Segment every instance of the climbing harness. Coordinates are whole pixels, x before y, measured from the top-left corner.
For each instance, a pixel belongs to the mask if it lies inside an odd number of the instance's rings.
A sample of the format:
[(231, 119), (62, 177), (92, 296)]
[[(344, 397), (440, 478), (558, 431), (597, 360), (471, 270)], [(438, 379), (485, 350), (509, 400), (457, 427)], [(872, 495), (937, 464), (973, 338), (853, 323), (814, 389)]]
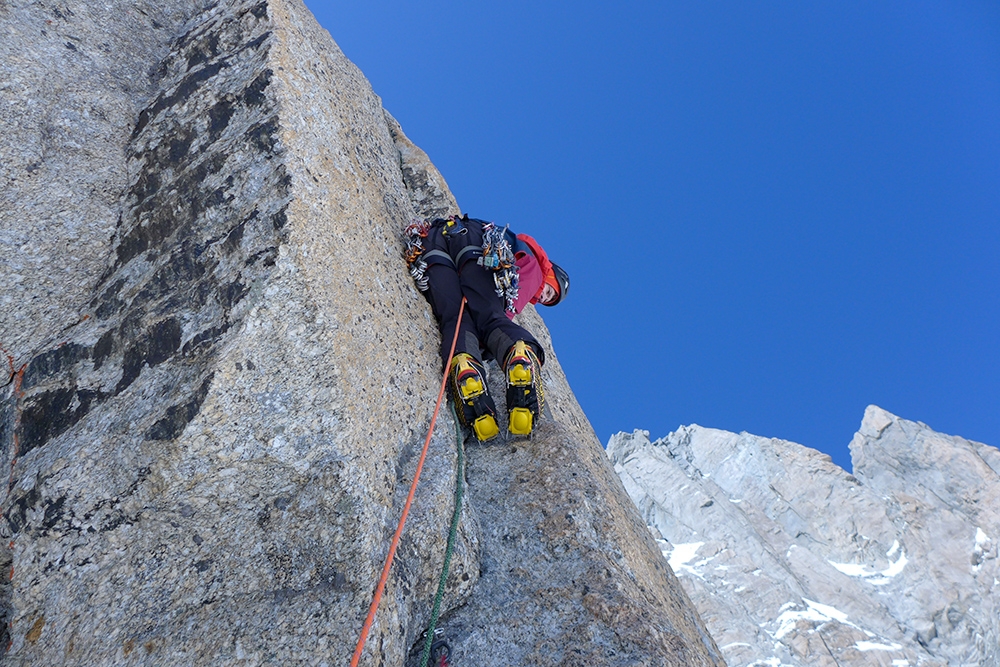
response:
[[(455, 332), (449, 353), (449, 364), (446, 364), (435, 407), (425, 441), (399, 522), (391, 542), (389, 551), (355, 650), (350, 663), (351, 667), (357, 667), (365, 644), (379, 606), (388, 576), (415, 493), (417, 484), (425, 462), (429, 446), (446, 388), (450, 365), (450, 360), (453, 356), (457, 343), (459, 326)], [(463, 296), (457, 319), (461, 320), (466, 302)], [(460, 475), (462, 467), (460, 463), (459, 470)]]
[[(414, 219), (404, 230), (403, 234), (406, 247), (404, 253), (404, 258), (409, 268), (410, 273), (420, 291), (427, 291), (429, 286), (426, 272), (428, 264), (424, 255), (425, 251), (424, 240), (428, 236), (433, 225), (431, 221)], [(466, 234), (468, 230), (460, 217), (452, 216), (441, 223), (441, 232), (443, 236), (448, 237)]]
[[(509, 237), (508, 226), (501, 228), (490, 222), (483, 222), (482, 254), (477, 259), (477, 264), (493, 273), (496, 293), (504, 302), (506, 311), (514, 312), (519, 290), (518, 270)], [(452, 237), (467, 234), (466, 217), (453, 216), (449, 218), (432, 221), (414, 220), (403, 230), (405, 245), (404, 258), (419, 291), (426, 292), (429, 288), (425, 242), (432, 229), (440, 227), (443, 237)], [(479, 248), (470, 244), (452, 259), (456, 266), (461, 266), (463, 255)], [(444, 254), (435, 250), (428, 254)]]
[(452, 216), (446, 219), (442, 227), (442, 235), (446, 237), (466, 234), (468, 230), (463, 221), (463, 219), (456, 216)]
[(508, 225), (501, 229), (492, 223), (485, 223), (482, 228), (483, 232), (483, 255), (477, 259), (477, 263), (485, 268), (494, 272), (494, 279), (497, 295), (504, 300), (506, 309), (511, 312), (516, 312), (514, 304), (518, 296), (519, 279), (513, 251), (508, 240)]

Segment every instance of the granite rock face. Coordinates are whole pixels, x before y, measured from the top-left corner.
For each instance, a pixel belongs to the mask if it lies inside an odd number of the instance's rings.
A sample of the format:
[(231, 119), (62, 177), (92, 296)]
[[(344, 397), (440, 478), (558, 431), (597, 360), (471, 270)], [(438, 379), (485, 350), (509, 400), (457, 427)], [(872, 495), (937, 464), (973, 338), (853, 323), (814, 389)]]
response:
[(644, 431), (612, 436), (607, 453), (731, 666), (768, 665), (1000, 666), (1000, 450), (986, 445), (943, 434), (870, 405), (851, 444), (853, 476), (838, 467), (825, 454), (785, 441), (688, 426), (652, 443)]
[(116, 227), (123, 191), (128, 185), (127, 165), (122, 157), (144, 99), (154, 94), (157, 84), (156, 64), (165, 58), (182, 25), (207, 3), (203, 0), (190, 0), (165, 3), (140, 0), (33, 2), (14, 0), (0, 3), (0, 124), (5, 138), (0, 143), (0, 253), (4, 259), (3, 290), (0, 300), (0, 345), (23, 356), (24, 350), (52, 337), (82, 316), (81, 305), (87, 302), (106, 266), (107, 244)]
[[(3, 145), (0, 238), (7, 260), (0, 285), (0, 336), (9, 378), (0, 395), (0, 454), (11, 472), (4, 496), (0, 563), (11, 576), (0, 584), (6, 665), (345, 664), (351, 656), (415, 467), (440, 383), (439, 336), (428, 305), (415, 289), (402, 261), (401, 230), (411, 219), (459, 212), (441, 174), (388, 115), (364, 78), (298, 0), (141, 3), (13, 2), (0, 4), (3, 44), (0, 120), (12, 130)], [(473, 664), (523, 665), (623, 664), (722, 665), (721, 655), (625, 494), (552, 354), (548, 353), (550, 419), (532, 440), (469, 448), (467, 493), (441, 619), (456, 655)], [(435, 433), (414, 506), (361, 664), (403, 665), (428, 621), (452, 511), (457, 465), (456, 424), (445, 413)], [(530, 308), (521, 319), (551, 348), (542, 319)]]

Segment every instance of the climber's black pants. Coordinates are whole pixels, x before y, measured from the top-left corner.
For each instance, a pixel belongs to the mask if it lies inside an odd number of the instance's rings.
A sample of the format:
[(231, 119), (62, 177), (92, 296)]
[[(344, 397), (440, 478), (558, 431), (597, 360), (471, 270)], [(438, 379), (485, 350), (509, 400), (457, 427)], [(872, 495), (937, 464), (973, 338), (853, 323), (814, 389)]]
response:
[[(427, 273), (429, 286), (426, 294), (442, 333), (441, 356), (447, 362), (463, 294), (467, 301), (460, 328), (455, 354), (466, 352), (482, 362), (481, 347), (501, 363), (515, 341), (524, 340), (534, 346), (540, 362), (544, 363), (544, 352), (536, 340), (528, 331), (514, 323), (506, 316), (503, 300), (496, 294), (493, 273), (477, 264), (474, 254), (469, 253), (458, 271), (452, 262), (437, 262), (428, 265)], [(458, 256), (465, 247), (481, 247), (481, 229), (470, 223), (467, 233), (456, 237), (444, 238), (437, 228), (433, 228), (427, 240), (428, 250), (437, 249), (447, 250), (450, 257)]]

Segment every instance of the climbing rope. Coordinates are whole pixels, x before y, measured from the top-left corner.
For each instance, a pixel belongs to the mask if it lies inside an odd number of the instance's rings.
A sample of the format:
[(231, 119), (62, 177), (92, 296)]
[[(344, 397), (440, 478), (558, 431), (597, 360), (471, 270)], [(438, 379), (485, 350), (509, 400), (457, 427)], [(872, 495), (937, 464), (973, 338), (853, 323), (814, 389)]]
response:
[(456, 347), (466, 300), (463, 296), (456, 322), (455, 332), (449, 353), (448, 362), (445, 366), (445, 371), (442, 380), (436, 405), (425, 441), (401, 516), (388, 553), (378, 584), (351, 661), (351, 667), (357, 667), (365, 644), (379, 606), (388, 576), (415, 493), (416, 488), (426, 457), (436, 421), (441, 405), (450, 369), (451, 361)]
[(433, 604), (432, 611), (420, 664), (420, 667), (427, 667), (431, 656), (437, 622), (439, 618), (440, 610), (444, 595), (451, 559), (454, 549), (461, 512), (464, 487), (462, 482), (464, 467), (464, 447), (462, 433), (454, 406), (452, 404), (452, 414), (456, 428), (456, 435), (458, 454), (454, 509), (445, 552), (441, 575)]

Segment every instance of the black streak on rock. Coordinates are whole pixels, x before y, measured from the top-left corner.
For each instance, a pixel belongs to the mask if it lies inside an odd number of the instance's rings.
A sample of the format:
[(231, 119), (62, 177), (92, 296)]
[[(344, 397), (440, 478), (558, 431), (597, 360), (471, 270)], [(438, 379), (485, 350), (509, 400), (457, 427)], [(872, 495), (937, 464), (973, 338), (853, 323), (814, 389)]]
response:
[(187, 69), (190, 70), (199, 65), (219, 55), (219, 36), (215, 33), (211, 33), (207, 35), (205, 40), (196, 47), (192, 48), (187, 60)]
[(51, 439), (63, 433), (82, 419), (89, 411), (94, 400), (101, 397), (98, 392), (73, 388), (58, 388), (35, 395), (26, 400), (21, 414), (20, 425), (20, 457)]
[(210, 141), (214, 142), (219, 138), (229, 123), (236, 110), (235, 103), (230, 99), (223, 99), (214, 105), (209, 111), (209, 133)]
[(167, 410), (165, 416), (159, 420), (147, 430), (144, 436), (146, 440), (170, 440), (179, 436), (187, 425), (198, 413), (206, 397), (215, 373), (207, 377), (191, 399), (185, 403), (173, 406)]
[(44, 514), (42, 524), (47, 529), (51, 529), (55, 527), (62, 517), (64, 504), (66, 500), (66, 496), (61, 496), (53, 501), (46, 501), (45, 504)]
[(271, 246), (255, 253), (245, 261), (245, 266), (248, 267), (261, 260), (263, 265), (269, 267), (275, 265), (278, 254), (278, 248), (275, 246)]
[(257, 107), (262, 104), (265, 98), (264, 91), (270, 83), (273, 72), (271, 69), (267, 69), (259, 75), (246, 89), (243, 96), (245, 103), (249, 106)]
[[(165, 62), (159, 74), (166, 77), (186, 62), (189, 69), (174, 80), (138, 118), (129, 153), (137, 178), (126, 194), (119, 219), (116, 258), (101, 278), (90, 304), (98, 326), (96, 344), (72, 342), (33, 358), (26, 371), (25, 388), (31, 390), (20, 402), (21, 418), (15, 419), (15, 403), (9, 399), (0, 410), (0, 440), (10, 446), (19, 437), (21, 455), (64, 433), (103, 401), (126, 390), (149, 367), (175, 361), (195, 372), (174, 373), (165, 387), (176, 403), (142, 433), (149, 439), (175, 438), (199, 411), (211, 380), (209, 357), (220, 339), (234, 324), (232, 309), (248, 295), (250, 286), (267, 274), (287, 233), (287, 191), (291, 178), (277, 158), (278, 121), (266, 92), (274, 75), (270, 69), (243, 69), (263, 66), (257, 57), (236, 59), (238, 54), (266, 47), (270, 31), (251, 39), (242, 31), (256, 28), (253, 20), (231, 22), (192, 32), (177, 42), (175, 67)], [(104, 383), (113, 369), (120, 366), (121, 377), (113, 391), (102, 392), (79, 387)], [(202, 321), (201, 330), (179, 350), (183, 335), (181, 322)], [(246, 165), (255, 165), (265, 177), (261, 185), (247, 176)], [(240, 15), (266, 17), (266, 2)], [(226, 90), (245, 74), (241, 87)], [(228, 67), (233, 77), (215, 77)], [(116, 525), (127, 518), (119, 515), (110, 521)], [(118, 271), (135, 260), (128, 271)]]
[(148, 328), (143, 336), (130, 347), (125, 353), (123, 363), (123, 375), (115, 390), (116, 395), (125, 390), (139, 375), (142, 369), (146, 365), (153, 367), (166, 360), (180, 348), (181, 334), (181, 326), (176, 319), (170, 318), (157, 323)]
[(95, 315), (100, 319), (107, 319), (124, 309), (125, 304), (118, 296), (120, 289), (124, 286), (125, 281), (120, 279), (105, 291), (96, 299), (91, 302), (95, 307)]
[(271, 220), (273, 228), (277, 231), (282, 229), (287, 222), (287, 205), (272, 216)]
[[(238, 249), (244, 234), (247, 220), (245, 220), (231, 230), (227, 236), (223, 245), (223, 249), (228, 253), (232, 253)], [(258, 213), (256, 209), (249, 219), (257, 217)]]
[(169, 141), (169, 156), (171, 161), (179, 163), (187, 156), (191, 145), (195, 137), (194, 133), (181, 131)]
[[(160, 267), (134, 299), (138, 304), (151, 305), (164, 296), (181, 293), (185, 287), (195, 283), (205, 277), (208, 271), (200, 259), (203, 249), (189, 242), (185, 242), (171, 254), (168, 261)], [(196, 305), (189, 301), (189, 305)]]
[[(202, 185), (207, 177), (220, 171), (224, 165), (227, 157), (224, 153), (218, 153), (208, 158), (191, 169), (184, 170), (171, 189), (174, 193), (191, 193), (181, 200), (176, 202), (177, 206), (170, 206), (158, 197), (143, 197), (137, 189), (142, 177), (131, 193), (141, 203), (135, 211), (136, 219), (142, 219), (147, 214), (146, 219), (133, 227), (122, 238), (116, 250), (117, 258), (116, 266), (121, 266), (148, 249), (162, 246), (177, 230), (193, 224), (207, 208), (228, 201), (221, 189), (206, 191)], [(159, 170), (164, 171), (179, 166), (169, 160), (169, 155), (154, 151), (144, 156), (146, 163), (144, 173)]]
[(209, 347), (219, 340), (224, 333), (229, 330), (230, 326), (228, 322), (219, 326), (213, 327), (200, 332), (185, 344), (182, 350), (182, 354), (186, 357), (199, 353), (200, 348), (204, 348)]
[(46, 379), (61, 372), (66, 369), (71, 367), (81, 360), (90, 358), (91, 354), (90, 348), (74, 343), (68, 343), (34, 357), (29, 364), (25, 372), (22, 386), (22, 390), (28, 390), (40, 384)]
[(249, 291), (249, 288), (238, 280), (220, 288), (219, 302), (227, 309), (231, 309), (244, 298)]
[(273, 153), (276, 143), (274, 136), (278, 131), (278, 126), (277, 119), (272, 117), (266, 121), (255, 125), (248, 130), (247, 136), (258, 150), (264, 153)]
[(208, 65), (184, 78), (171, 95), (161, 95), (152, 105), (141, 112), (131, 138), (135, 140), (151, 119), (166, 109), (172, 107), (178, 103), (189, 98), (203, 82), (211, 78), (224, 68), (230, 66), (226, 62), (220, 61)]

